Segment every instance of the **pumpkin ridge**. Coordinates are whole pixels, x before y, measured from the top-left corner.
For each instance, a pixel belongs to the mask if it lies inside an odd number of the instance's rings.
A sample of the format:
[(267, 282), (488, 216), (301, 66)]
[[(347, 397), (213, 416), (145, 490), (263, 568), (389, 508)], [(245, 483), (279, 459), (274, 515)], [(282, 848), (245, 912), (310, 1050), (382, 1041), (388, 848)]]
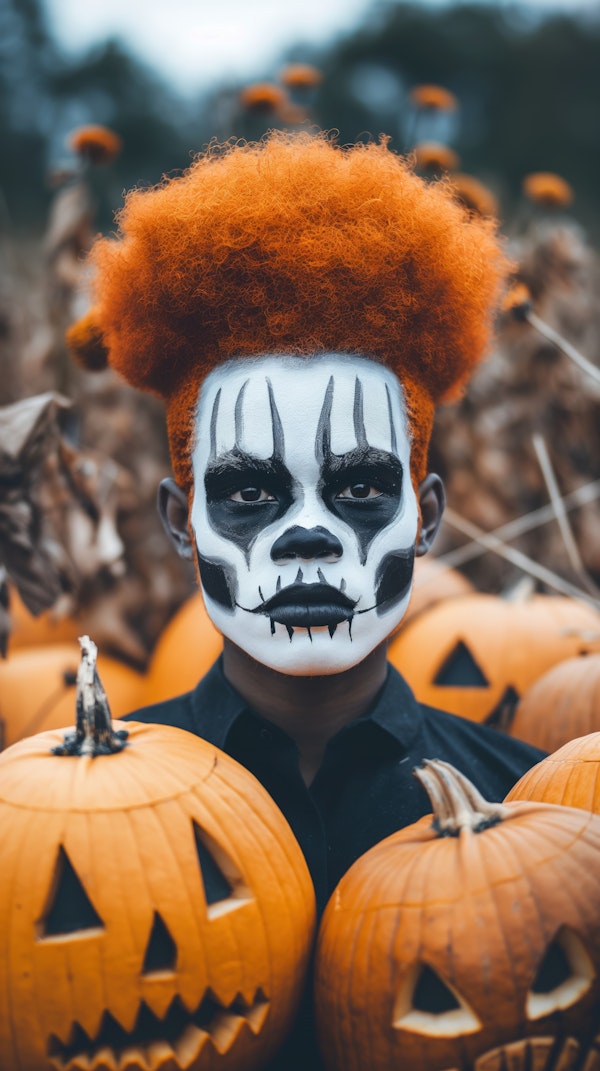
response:
[[(277, 825), (283, 826), (292, 833), (291, 828), (282, 812), (273, 813), (273, 824), (269, 821), (268, 826), (269, 832), (277, 844), (277, 851), (283, 851), (286, 864), (295, 879), (296, 888), (302, 886), (308, 877), (311, 892), (314, 898), (314, 889), (311, 881), (305, 871), (301, 871), (298, 866), (298, 856), (295, 861), (288, 852), (287, 839), (283, 838), (283, 845), (279, 829), (275, 828), (275, 817), (277, 817)], [(296, 894), (292, 893), (288, 896), (286, 886), (285, 899), (288, 910), (288, 918), (292, 920), (295, 909)], [(246, 797), (247, 804), (253, 815), (258, 816), (259, 812), (254, 800)], [(263, 794), (271, 799), (261, 784), (257, 782), (256, 798)], [(257, 842), (253, 834), (250, 822), (247, 828), (256, 846)], [(231, 810), (232, 821), (236, 821), (235, 810)], [(270, 852), (264, 852), (266, 860), (270, 860)], [(293, 926), (291, 932), (295, 932)]]
[[(251, 823), (248, 823), (245, 828), (247, 839), (251, 846), (253, 854), (262, 854), (265, 869), (270, 872), (270, 882), (276, 881), (276, 873), (271, 863), (271, 852), (273, 845), (268, 849), (264, 848), (254, 835)], [(209, 795), (213, 793), (218, 802), (221, 813), (226, 809), (232, 823), (240, 822), (234, 807), (230, 804), (229, 799), (223, 799), (222, 795), (218, 797), (215, 790), (209, 785), (205, 785)], [(293, 912), (286, 886), (284, 893), (284, 899), (287, 910), (286, 929), (289, 933), (294, 933), (294, 928), (291, 924)], [(269, 929), (266, 924), (264, 914), (259, 905), (257, 905), (257, 913), (262, 923), (264, 940), (267, 948), (269, 944), (268, 934)], [(272, 992), (275, 985), (271, 964), (269, 962), (269, 984)], [(246, 801), (253, 813), (256, 813), (251, 800), (246, 797)], [(298, 951), (294, 946), (294, 954)]]

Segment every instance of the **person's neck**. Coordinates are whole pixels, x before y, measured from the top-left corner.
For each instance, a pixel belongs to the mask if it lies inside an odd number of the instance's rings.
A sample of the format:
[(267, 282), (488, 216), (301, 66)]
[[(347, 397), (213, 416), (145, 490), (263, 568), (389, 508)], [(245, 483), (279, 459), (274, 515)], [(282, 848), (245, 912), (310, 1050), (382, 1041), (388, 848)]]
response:
[(283, 729), (295, 742), (298, 748), (301, 773), (306, 783), (310, 784), (319, 769), (328, 741), (346, 724), (367, 712), (385, 682), (387, 671), (387, 644), (382, 644), (359, 664), (341, 673), (324, 676), (293, 676), (273, 670), (256, 661), (225, 637), (223, 655), (223, 666), (225, 677), (256, 713)]

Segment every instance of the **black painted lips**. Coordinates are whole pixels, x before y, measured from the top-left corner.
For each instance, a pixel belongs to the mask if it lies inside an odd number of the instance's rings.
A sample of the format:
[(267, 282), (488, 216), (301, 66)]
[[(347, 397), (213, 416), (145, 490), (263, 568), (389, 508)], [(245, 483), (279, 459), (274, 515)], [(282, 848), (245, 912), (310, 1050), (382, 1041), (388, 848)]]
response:
[(290, 627), (314, 627), (335, 625), (352, 619), (356, 603), (336, 588), (328, 584), (316, 583), (298, 583), (289, 585), (252, 610), (253, 613), (262, 614), (277, 622)]

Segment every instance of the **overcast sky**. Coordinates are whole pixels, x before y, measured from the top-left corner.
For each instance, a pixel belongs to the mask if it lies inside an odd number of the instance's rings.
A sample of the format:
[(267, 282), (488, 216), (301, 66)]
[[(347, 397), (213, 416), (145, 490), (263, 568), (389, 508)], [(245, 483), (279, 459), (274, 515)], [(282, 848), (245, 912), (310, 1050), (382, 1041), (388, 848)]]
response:
[[(53, 30), (58, 39), (68, 50), (76, 52), (110, 36), (120, 36), (132, 51), (158, 69), (181, 91), (192, 92), (231, 76), (236, 79), (250, 79), (272, 68), (275, 75), (277, 59), (288, 46), (297, 42), (321, 43), (353, 28), (372, 5), (372, 0), (45, 0)], [(571, 10), (598, 7), (598, 0), (528, 0), (527, 6), (538, 11), (540, 7)]]

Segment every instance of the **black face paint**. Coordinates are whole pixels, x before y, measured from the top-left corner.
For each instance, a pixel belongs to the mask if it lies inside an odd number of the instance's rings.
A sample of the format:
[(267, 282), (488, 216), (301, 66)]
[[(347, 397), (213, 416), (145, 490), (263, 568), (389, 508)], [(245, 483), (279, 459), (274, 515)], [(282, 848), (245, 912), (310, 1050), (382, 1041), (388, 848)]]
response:
[(226, 563), (209, 560), (198, 554), (199, 572), (202, 586), (207, 596), (212, 599), (227, 611), (233, 613), (236, 605), (237, 586), (234, 573)]
[[(235, 449), (221, 456), (207, 466), (204, 479), (207, 502), (207, 516), (209, 524), (218, 535), (234, 543), (243, 553), (248, 564), (253, 544), (258, 535), (269, 525), (280, 519), (292, 505), (294, 481), (284, 464), (276, 458), (259, 459)], [(273, 497), (262, 501), (233, 501), (230, 496), (235, 493), (250, 488), (263, 489)]]
[(385, 555), (377, 570), (375, 581), (375, 596), (376, 614), (380, 616), (387, 612), (404, 599), (409, 594), (413, 573), (415, 552), (412, 547)]
[[(243, 433), (243, 399), (249, 380), (245, 380), (239, 391), (234, 410), (235, 443), (232, 451), (216, 457), (216, 427), (221, 389), (216, 394), (211, 417), (211, 452), (204, 479), (207, 502), (207, 516), (210, 525), (217, 534), (234, 543), (243, 553), (248, 564), (253, 543), (263, 529), (284, 515), (292, 502), (292, 490), (294, 482), (283, 461), (284, 441), (283, 428), (270, 381), (267, 380), (273, 435), (273, 453), (269, 459), (259, 459), (243, 451), (240, 446)], [(231, 500), (230, 495), (251, 488), (263, 489), (272, 496), (272, 500), (239, 502)]]
[[(318, 424), (315, 445), (315, 454), (321, 468), (318, 491), (328, 509), (352, 528), (358, 541), (360, 561), (364, 566), (372, 542), (379, 532), (392, 523), (401, 508), (403, 471), (401, 462), (395, 454), (369, 446), (364, 425), (363, 389), (360, 379), (356, 377), (353, 412), (354, 430), (358, 446), (344, 455), (335, 455), (331, 449), (331, 415), (335, 378), (330, 377)], [(363, 499), (348, 497), (340, 498), (339, 494), (347, 487), (360, 484), (371, 485), (382, 493), (376, 498)], [(391, 401), (388, 390), (388, 399), (392, 442), (395, 446), (396, 440), (391, 411)]]

